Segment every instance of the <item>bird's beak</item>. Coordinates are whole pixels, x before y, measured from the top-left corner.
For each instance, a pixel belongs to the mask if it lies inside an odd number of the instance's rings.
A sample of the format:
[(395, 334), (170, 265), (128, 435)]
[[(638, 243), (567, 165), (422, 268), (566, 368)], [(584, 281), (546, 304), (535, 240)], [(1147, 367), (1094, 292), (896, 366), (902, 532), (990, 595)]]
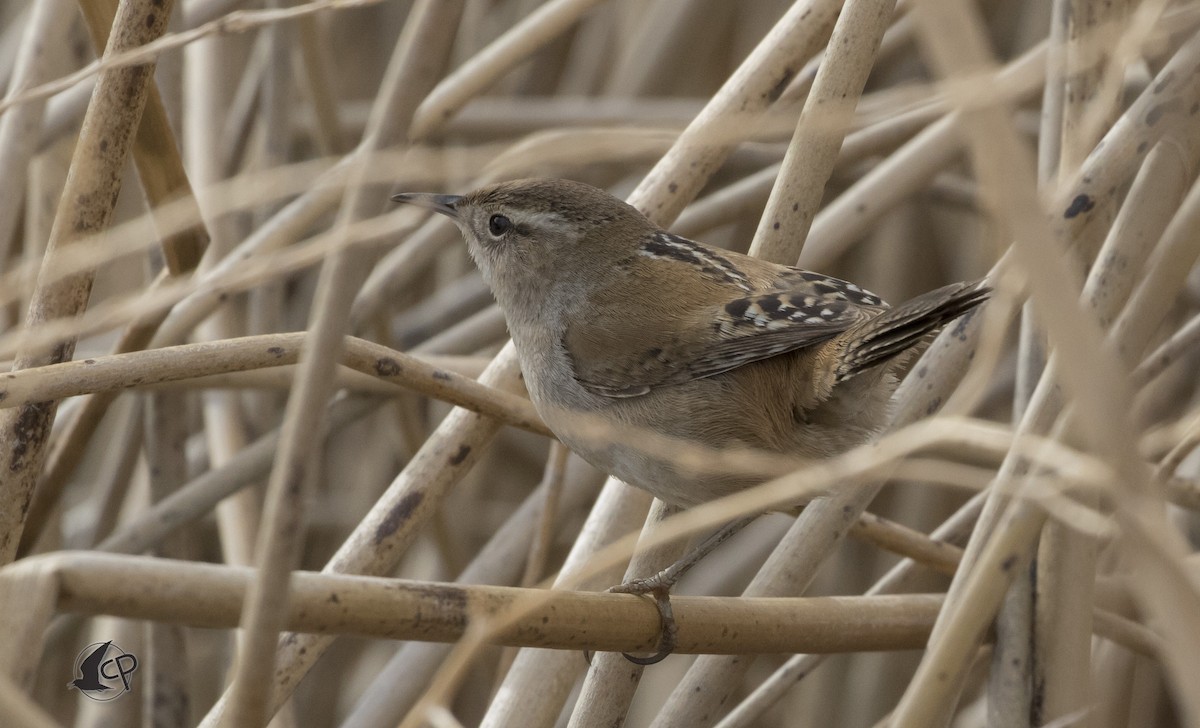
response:
[(424, 193), (403, 193), (394, 195), (390, 199), (395, 202), (411, 204), (437, 212), (454, 220), (458, 219), (457, 205), (463, 198), (457, 195), (447, 195)]

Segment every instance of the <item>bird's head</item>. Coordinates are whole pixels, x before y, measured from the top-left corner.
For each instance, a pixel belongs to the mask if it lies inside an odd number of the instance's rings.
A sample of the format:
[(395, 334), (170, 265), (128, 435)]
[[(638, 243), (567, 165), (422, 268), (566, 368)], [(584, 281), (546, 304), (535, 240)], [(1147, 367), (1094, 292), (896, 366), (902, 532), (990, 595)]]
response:
[(395, 201), (421, 206), (451, 218), (464, 234), (471, 255), (511, 321), (513, 314), (538, 315), (538, 309), (552, 308), (585, 298), (589, 288), (607, 283), (636, 252), (642, 239), (657, 229), (633, 207), (602, 190), (582, 183), (559, 179), (527, 179), (489, 185), (461, 196), (409, 192), (391, 197)]

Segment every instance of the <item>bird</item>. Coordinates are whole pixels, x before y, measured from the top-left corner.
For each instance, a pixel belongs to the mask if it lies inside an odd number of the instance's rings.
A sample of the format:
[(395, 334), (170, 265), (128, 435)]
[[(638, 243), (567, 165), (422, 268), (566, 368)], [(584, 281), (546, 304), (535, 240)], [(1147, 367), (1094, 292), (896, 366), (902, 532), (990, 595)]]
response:
[[(941, 327), (980, 305), (991, 291), (979, 281), (949, 284), (893, 307), (867, 289), (845, 280), (699, 243), (660, 228), (631, 205), (599, 188), (567, 179), (537, 178), (492, 183), (463, 195), (400, 193), (392, 201), (419, 206), (450, 218), (461, 231), (470, 254), (504, 314), (533, 406), (559, 440), (593, 466), (670, 504), (688, 508), (760, 484), (762, 477), (724, 473), (698, 473), (675, 466), (669, 452), (640, 447), (635, 439), (597, 436), (596, 421), (613, 431), (646, 431), (715, 449), (749, 448), (803, 458), (826, 459), (871, 440), (889, 421), (889, 403), (905, 358)], [(626, 591), (655, 592), (665, 626), (669, 618), (661, 581), (641, 580)]]
[(112, 689), (100, 681), (100, 667), (112, 642), (109, 641), (101, 644), (86, 657), (79, 665), (80, 677), (68, 684), (68, 689), (73, 687), (83, 692), (102, 692)]

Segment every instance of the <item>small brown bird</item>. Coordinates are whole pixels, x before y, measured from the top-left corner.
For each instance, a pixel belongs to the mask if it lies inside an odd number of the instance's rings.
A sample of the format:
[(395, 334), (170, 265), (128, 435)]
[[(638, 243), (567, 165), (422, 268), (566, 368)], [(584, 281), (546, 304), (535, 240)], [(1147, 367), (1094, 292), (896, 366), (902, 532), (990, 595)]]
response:
[(450, 217), (462, 231), (472, 255), (505, 315), (534, 407), (559, 439), (591, 464), (670, 503), (689, 507), (758, 484), (758, 480), (721, 474), (699, 475), (678, 472), (668, 455), (596, 438), (594, 427), (580, 426), (580, 412), (616, 428), (640, 428), (714, 448), (745, 447), (815, 458), (827, 458), (867, 441), (885, 425), (901, 355), (926, 340), (926, 335), (982, 303), (989, 291), (976, 283), (955, 283), (891, 308), (880, 297), (852, 283), (697, 243), (660, 229), (630, 205), (593, 186), (561, 179), (532, 179), (494, 184), (462, 196), (415, 193), (395, 195), (392, 200), (419, 205)]

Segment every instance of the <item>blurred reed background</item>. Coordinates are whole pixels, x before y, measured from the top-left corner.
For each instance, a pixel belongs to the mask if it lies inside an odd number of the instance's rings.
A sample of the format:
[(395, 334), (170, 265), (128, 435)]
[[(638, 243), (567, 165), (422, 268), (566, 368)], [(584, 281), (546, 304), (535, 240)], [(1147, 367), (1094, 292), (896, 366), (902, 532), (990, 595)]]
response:
[[(1134, 0), (755, 0), (7, 0), (0, 12), (0, 342), (0, 456), (0, 722), (7, 726), (259, 726), (466, 726), (1200, 727), (1199, 393), (1200, 256), (1200, 4)], [(554, 446), (524, 397), (503, 322), (451, 224), (386, 202), (393, 191), (465, 191), (488, 181), (527, 176), (566, 176), (610, 189), (678, 233), (856, 281), (896, 302), (951, 281), (987, 275), (997, 293), (985, 310), (939, 336), (896, 394), (896, 422), (880, 444), (798, 470), (739, 500), (675, 515)], [(649, 602), (626, 595), (578, 595), (620, 582), (642, 522), (649, 523), (630, 574), (647, 574), (676, 557), (686, 537), (800, 493), (826, 493), (797, 520), (769, 514), (701, 564), (676, 591), (681, 653), (642, 671), (611, 650), (652, 651), (658, 623)], [(65, 688), (80, 650), (108, 639), (141, 660), (131, 695), (101, 704)], [(753, 454), (679, 452), (697, 467), (763, 468)]]

